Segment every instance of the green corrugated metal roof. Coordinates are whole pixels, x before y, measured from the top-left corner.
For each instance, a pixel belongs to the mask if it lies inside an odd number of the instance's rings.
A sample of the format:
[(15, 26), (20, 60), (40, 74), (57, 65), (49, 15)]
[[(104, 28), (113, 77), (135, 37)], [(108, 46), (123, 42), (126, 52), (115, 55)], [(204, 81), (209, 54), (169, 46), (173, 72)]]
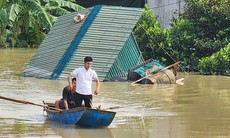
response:
[(135, 42), (135, 40), (132, 34), (131, 34), (128, 39), (125, 43), (124, 47), (123, 47), (115, 61), (109, 71), (106, 75), (105, 79), (109, 79), (116, 76), (123, 78), (126, 78), (128, 74), (128, 70), (132, 67), (142, 63), (143, 61), (140, 53), (138, 52), (140, 51)]
[(40, 78), (44, 78), (49, 79), (53, 72), (66, 50), (69, 46), (76, 35), (77, 32), (84, 22), (81, 22), (77, 24), (74, 24), (73, 19), (76, 15), (78, 13), (84, 14), (87, 16), (90, 12), (92, 8), (88, 8), (80, 11), (81, 12), (77, 12), (65, 15), (59, 17), (54, 25), (51, 29), (48, 34), (39, 47), (37, 51), (22, 73), (23, 76), (28, 76)]
[[(58, 77), (58, 79), (65, 79), (74, 68), (78, 67), (83, 66), (83, 60), (85, 56), (92, 56), (94, 60), (93, 67), (96, 71), (98, 75), (101, 80), (108, 79), (114, 76), (119, 76), (123, 77), (127, 74), (127, 70), (132, 67), (142, 62), (140, 53), (133, 37), (131, 33), (143, 11), (143, 9), (138, 8), (134, 8), (111, 6), (107, 6), (103, 5), (93, 20), (92, 24), (86, 26), (86, 22), (87, 18), (93, 11), (94, 7), (86, 9), (79, 12), (86, 15), (86, 17), (84, 21), (77, 24), (73, 23), (73, 19), (77, 13), (77, 12), (66, 15), (59, 17), (57, 21), (51, 29), (47, 36), (39, 48), (37, 52), (22, 74), (22, 75), (27, 76), (32, 76), (42, 78), (49, 78), (58, 66), (62, 60), (64, 55), (71, 45), (73, 46), (73, 41), (75, 41), (79, 36), (79, 30), (84, 31), (84, 35), (80, 36), (81, 38), (73, 53), (70, 58), (66, 63), (61, 73)], [(86, 30), (83, 29), (88, 26), (88, 29)]]
[[(113, 73), (113, 75), (106, 76), (121, 50), (124, 46), (130, 35), (140, 16), (143, 10), (135, 8), (128, 8), (112, 6), (103, 6), (89, 29), (79, 45), (77, 50), (74, 53), (69, 63), (64, 69), (60, 78), (62, 77), (66, 78), (66, 77), (73, 68), (83, 66), (83, 58), (86, 56), (92, 56), (94, 60), (93, 69), (96, 70), (98, 75), (101, 80), (110, 79), (107, 77), (116, 75), (121, 76), (121, 72), (115, 70), (110, 72), (109, 74)], [(125, 65), (130, 68), (140, 63), (133, 59), (128, 59), (122, 61), (129, 64), (129, 61), (132, 66)], [(133, 49), (137, 47), (135, 43), (133, 43)], [(141, 54), (136, 52), (139, 57)], [(125, 69), (126, 72), (129, 69)], [(117, 69), (116, 67), (112, 69)], [(131, 46), (128, 48), (132, 48)]]

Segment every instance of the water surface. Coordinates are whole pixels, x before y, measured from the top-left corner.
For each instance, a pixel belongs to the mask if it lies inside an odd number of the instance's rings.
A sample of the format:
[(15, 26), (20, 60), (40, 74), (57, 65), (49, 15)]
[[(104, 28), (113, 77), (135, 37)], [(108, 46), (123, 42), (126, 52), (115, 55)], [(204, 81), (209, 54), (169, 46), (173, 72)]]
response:
[[(119, 106), (120, 108), (112, 109), (118, 113), (109, 127), (97, 129), (93, 128), (89, 129), (76, 127), (72, 125), (61, 124), (47, 120), (45, 113), (41, 107), (32, 105), (16, 103), (0, 99), (0, 137), (57, 137), (67, 138), (71, 137), (84, 138), (89, 138), (93, 137), (100, 138), (125, 138), (129, 137), (136, 138), (165, 138), (208, 137), (219, 138), (230, 137), (230, 84), (230, 77), (222, 76), (215, 76), (187, 75), (180, 72), (179, 77), (185, 78), (184, 85), (132, 85), (127, 82), (105, 82), (101, 83), (101, 92), (99, 96), (94, 96), (93, 103), (94, 107), (100, 105), (104, 108)], [(52, 102), (61, 97), (62, 89), (67, 85), (67, 81), (63, 80), (47, 80), (32, 78), (21, 77), (20, 74), (33, 55), (36, 49), (0, 49), (0, 95), (16, 99), (25, 100), (36, 103), (41, 104), (44, 99), (47, 102)]]

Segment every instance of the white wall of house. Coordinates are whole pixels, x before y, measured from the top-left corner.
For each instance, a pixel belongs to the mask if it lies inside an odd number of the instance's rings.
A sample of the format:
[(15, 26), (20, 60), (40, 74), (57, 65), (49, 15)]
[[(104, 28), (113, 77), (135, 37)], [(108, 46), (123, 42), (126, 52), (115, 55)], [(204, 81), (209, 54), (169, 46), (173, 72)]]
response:
[(153, 13), (157, 18), (158, 20), (161, 25), (161, 27), (166, 28), (170, 28), (170, 24), (173, 16), (176, 16), (173, 13), (176, 11), (182, 11), (185, 4), (184, 0), (147, 0), (148, 6), (149, 9), (150, 7), (153, 11)]

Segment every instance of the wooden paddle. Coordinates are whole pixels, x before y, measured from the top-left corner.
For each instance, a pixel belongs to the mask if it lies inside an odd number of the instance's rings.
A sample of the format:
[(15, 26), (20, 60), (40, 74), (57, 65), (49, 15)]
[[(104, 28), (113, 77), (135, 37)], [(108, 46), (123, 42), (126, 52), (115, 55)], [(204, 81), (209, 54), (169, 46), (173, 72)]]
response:
[(132, 84), (136, 83), (140, 81), (153, 75), (156, 75), (163, 71), (165, 71), (167, 69), (179, 64), (181, 62), (177, 62), (175, 63), (170, 65), (162, 69), (155, 74), (152, 74), (152, 73), (135, 81), (130, 84)]
[(123, 107), (117, 106), (113, 106), (115, 107), (111, 107), (103, 109), (101, 110), (111, 110), (121, 108)]
[(97, 106), (99, 107), (95, 107), (96, 109), (101, 110), (111, 110), (119, 108), (123, 108), (124, 107), (118, 106), (116, 106), (107, 108), (101, 109), (101, 105)]
[(45, 108), (54, 109), (52, 110), (61, 111), (63, 110), (57, 108), (45, 106), (45, 105), (35, 103), (27, 101), (14, 99), (1, 96), (0, 95), (0, 99), (8, 100), (11, 101), (20, 103), (25, 104), (29, 104), (39, 106)]

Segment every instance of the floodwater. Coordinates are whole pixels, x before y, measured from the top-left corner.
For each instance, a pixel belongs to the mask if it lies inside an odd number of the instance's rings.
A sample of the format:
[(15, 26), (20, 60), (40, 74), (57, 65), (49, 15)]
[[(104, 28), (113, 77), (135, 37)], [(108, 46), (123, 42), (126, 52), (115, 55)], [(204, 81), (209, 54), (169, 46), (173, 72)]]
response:
[[(0, 99), (0, 137), (30, 137), (74, 138), (126, 138), (130, 137), (135, 138), (207, 138), (224, 138), (230, 137), (230, 77), (224, 76), (205, 76), (180, 73), (179, 76), (185, 78), (184, 85), (136, 85), (132, 85), (127, 82), (101, 82), (101, 94), (93, 98), (94, 107), (99, 105), (103, 108), (119, 106), (120, 107), (112, 110), (117, 112), (114, 120), (108, 128), (80, 128), (73, 125), (66, 125), (47, 120), (46, 115), (42, 107), (26, 104), (17, 103)], [(0, 49), (0, 95), (11, 98), (28, 101), (41, 104), (43, 100), (47, 102), (52, 102), (61, 97), (63, 87), (67, 85), (67, 81), (63, 80), (45, 80), (33, 78), (29, 78), (21, 77), (20, 74), (33, 55), (36, 49)]]

